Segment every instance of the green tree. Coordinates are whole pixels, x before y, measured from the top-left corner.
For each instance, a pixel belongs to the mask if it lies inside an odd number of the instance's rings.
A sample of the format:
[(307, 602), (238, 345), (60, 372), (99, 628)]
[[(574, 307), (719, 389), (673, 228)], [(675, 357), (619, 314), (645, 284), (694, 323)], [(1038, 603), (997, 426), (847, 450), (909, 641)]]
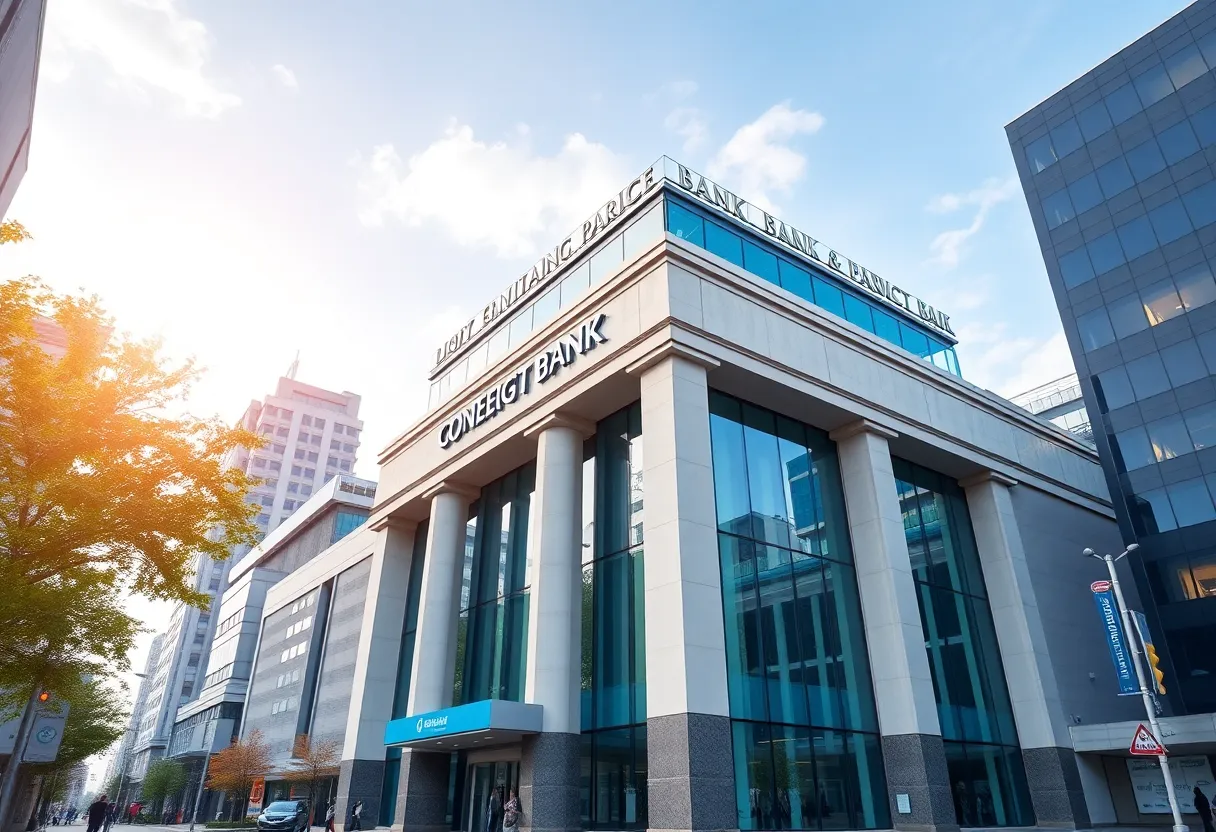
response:
[(155, 806), (151, 813), (157, 818), (163, 810), (165, 799), (176, 797), (186, 785), (187, 777), (184, 767), (174, 760), (163, 758), (150, 763), (141, 785), (141, 795), (143, 800)]
[(92, 678), (78, 678), (75, 684), (56, 692), (50, 704), (67, 701), (69, 708), (62, 738), (55, 762), (32, 766), (33, 773), (48, 776), (61, 774), (66, 784), (66, 776), (72, 767), (92, 756), (103, 752), (121, 737), (127, 714), (119, 704), (120, 698), (111, 685)]

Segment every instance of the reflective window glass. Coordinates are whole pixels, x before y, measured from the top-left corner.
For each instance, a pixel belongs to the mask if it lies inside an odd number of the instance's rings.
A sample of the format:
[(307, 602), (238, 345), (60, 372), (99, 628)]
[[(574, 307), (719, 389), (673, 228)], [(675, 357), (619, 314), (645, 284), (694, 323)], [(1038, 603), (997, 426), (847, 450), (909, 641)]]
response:
[(554, 318), (559, 308), (559, 286), (554, 286), (537, 300), (533, 307), (534, 327), (539, 328), (545, 326)]
[(1080, 148), (1085, 142), (1075, 119), (1068, 120), (1050, 131), (1052, 145), (1057, 158), (1061, 159)]
[(1216, 509), (1203, 479), (1198, 478), (1173, 484), (1166, 487), (1178, 526), (1185, 527), (1216, 519)]
[(1216, 181), (1209, 182), (1182, 195), (1182, 199), (1193, 224), (1197, 229), (1216, 221)]
[(840, 288), (817, 276), (813, 276), (812, 280), (816, 304), (839, 317), (844, 317), (843, 293)]
[(1155, 326), (1182, 314), (1184, 310), (1174, 284), (1171, 280), (1165, 279), (1141, 291), (1141, 298), (1150, 323)]
[(1076, 213), (1080, 214), (1100, 204), (1104, 198), (1100, 187), (1098, 183), (1096, 174), (1091, 173), (1074, 182), (1068, 189)]
[(622, 235), (619, 234), (603, 245), (601, 249), (592, 256), (589, 263), (590, 271), (590, 280), (592, 284), (597, 284), (616, 271), (621, 265), (624, 259)]
[(1192, 115), (1190, 120), (1199, 141), (1204, 148), (1216, 143), (1216, 105), (1206, 108)]
[(1171, 385), (1175, 387), (1203, 378), (1208, 374), (1197, 345), (1194, 341), (1188, 340), (1160, 350), (1160, 355), (1168, 373)]
[(689, 241), (701, 247), (705, 247), (704, 228), (704, 220), (698, 215), (682, 207), (672, 200), (667, 200), (667, 208), (668, 230), (676, 236)]
[(777, 257), (770, 252), (757, 246), (749, 241), (743, 240), (743, 266), (750, 272), (761, 277), (774, 284), (780, 285)]
[(1179, 413), (1171, 416), (1148, 423), (1146, 427), (1156, 460), (1160, 462), (1193, 452), (1193, 448), (1183, 420)]
[(560, 285), (560, 307), (565, 308), (571, 305), (590, 285), (590, 268), (588, 263), (583, 263), (563, 279)]
[(1142, 527), (1142, 533), (1151, 534), (1174, 530), (1177, 526), (1168, 496), (1164, 488), (1160, 488), (1137, 494), (1134, 498), (1133, 522), (1139, 520)]
[(1156, 463), (1156, 457), (1146, 432), (1141, 426), (1114, 435), (1124, 464), (1124, 470), (1131, 471)]
[(930, 354), (929, 341), (926, 335), (910, 326), (900, 322), (901, 338), (902, 346), (907, 350), (920, 357), (924, 357)]
[(1051, 140), (1048, 134), (1026, 145), (1026, 156), (1032, 172), (1036, 173), (1040, 172), (1056, 162), (1057, 158), (1051, 145)]
[(1161, 360), (1158, 354), (1153, 353), (1128, 362), (1125, 367), (1137, 399), (1142, 400), (1165, 391), (1169, 389), (1169, 381)]
[(715, 223), (707, 222), (705, 230), (706, 241), (705, 245), (706, 249), (724, 259), (739, 266), (743, 266), (742, 251), (742, 240), (737, 234)]
[(1207, 331), (1196, 336), (1195, 341), (1199, 348), (1202, 355), (1209, 374), (1216, 374), (1216, 331)]
[(1127, 151), (1125, 157), (1136, 182), (1141, 182), (1164, 169), (1166, 165), (1157, 143), (1153, 138)]
[(1165, 59), (1166, 69), (1175, 88), (1180, 89), (1187, 84), (1200, 77), (1207, 71), (1207, 67), (1201, 55), (1197, 46), (1189, 46)]
[(1157, 242), (1150, 222), (1147, 217), (1139, 217), (1116, 228), (1124, 253), (1129, 261), (1145, 254), (1157, 247)]
[(1074, 288), (1094, 278), (1094, 271), (1085, 246), (1058, 257), (1058, 263), (1062, 279), (1067, 288)]
[(1126, 190), (1134, 185), (1134, 180), (1125, 159), (1121, 156), (1103, 165), (1096, 170), (1096, 174), (1104, 194), (1108, 199)]
[(1144, 307), (1138, 295), (1134, 293), (1110, 302), (1107, 307), (1110, 319), (1117, 338), (1124, 338), (1148, 328), (1149, 324)]
[(1199, 150), (1199, 143), (1189, 122), (1184, 120), (1159, 134), (1157, 138), (1162, 153), (1167, 163), (1171, 165), (1186, 158)]
[(1128, 83), (1111, 92), (1104, 100), (1112, 120), (1117, 126), (1138, 113), (1142, 110), (1140, 99), (1130, 83)]
[(1093, 268), (1094, 274), (1103, 274), (1127, 262), (1116, 231), (1112, 231), (1099, 237), (1087, 244), (1087, 248)]
[(1045, 218), (1048, 228), (1053, 229), (1074, 218), (1075, 214), (1067, 189), (1062, 189), (1042, 199), (1042, 205)]
[(1197, 45), (1205, 61), (1209, 67), (1216, 66), (1216, 32), (1211, 32), (1202, 37), (1197, 39)]
[(1132, 79), (1143, 105), (1147, 107), (1159, 101), (1174, 92), (1174, 87), (1163, 65), (1157, 64)]
[(779, 270), (780, 285), (795, 295), (809, 302), (814, 304), (814, 296), (809, 272), (784, 259), (780, 259), (778, 264)]
[(520, 312), (511, 322), (509, 326), (509, 330), (510, 336), (509, 340), (511, 348), (515, 348), (527, 340), (531, 333), (533, 326), (533, 309), (529, 307)]
[(1077, 324), (1084, 350), (1088, 352), (1113, 342), (1115, 339), (1109, 318), (1105, 309), (1100, 308), (1077, 318)]
[(650, 208), (641, 216), (635, 219), (623, 234), (624, 259), (633, 260), (638, 253), (650, 247), (663, 236), (662, 217), (662, 205), (655, 205)]
[(1205, 262), (1188, 269), (1175, 276), (1174, 281), (1184, 306), (1187, 311), (1210, 303), (1216, 299), (1216, 281), (1213, 277), (1209, 264)]
[(898, 321), (891, 315), (879, 309), (875, 308), (872, 312), (876, 335), (894, 344), (899, 345), (901, 344)]
[(870, 332), (875, 332), (870, 305), (851, 293), (844, 293), (845, 315), (846, 319), (858, 326)]
[(1216, 403), (1211, 403), (1186, 411), (1183, 415), (1193, 446), (1196, 451), (1206, 448), (1216, 446)]
[(1156, 208), (1149, 212), (1149, 218), (1158, 241), (1163, 245), (1178, 239), (1192, 231), (1192, 227), (1187, 214), (1180, 200), (1175, 199)]
[(1135, 396), (1126, 372), (1123, 367), (1116, 367), (1098, 374), (1096, 378), (1100, 399), (1104, 401), (1105, 407), (1108, 411), (1117, 409), (1135, 401)]
[(1112, 123), (1104, 102), (1100, 101), (1081, 111), (1077, 116), (1077, 120), (1084, 138), (1089, 141), (1101, 135), (1112, 128)]

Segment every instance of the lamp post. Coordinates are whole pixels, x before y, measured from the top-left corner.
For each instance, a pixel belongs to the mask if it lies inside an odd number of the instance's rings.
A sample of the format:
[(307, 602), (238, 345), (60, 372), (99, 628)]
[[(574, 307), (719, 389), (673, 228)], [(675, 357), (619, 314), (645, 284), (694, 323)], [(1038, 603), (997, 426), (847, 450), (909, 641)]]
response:
[[(1142, 662), (1143, 651), (1138, 636), (1133, 637), (1132, 633), (1137, 632), (1123, 596), (1115, 564), (1140, 547), (1133, 542), (1120, 554), (1113, 557), (1109, 554), (1099, 555), (1089, 548), (1083, 549), (1083, 555), (1104, 561), (1107, 567), (1122, 625), (1125, 631), (1132, 654), (1140, 694), (1153, 735), (1159, 739), (1162, 734), (1148, 685), (1146, 672)], [(1162, 772), (1173, 820), (1173, 832), (1188, 832), (1189, 826), (1183, 822), (1166, 754), (1157, 755)]]
[[(206, 753), (190, 821), (189, 832), (194, 832), (202, 796), (204, 789), (214, 742), (214, 728), (208, 738), (206, 728), (204, 728), (204, 741), (206, 745)], [(218, 720), (214, 720), (207, 724), (212, 727), (218, 724)]]

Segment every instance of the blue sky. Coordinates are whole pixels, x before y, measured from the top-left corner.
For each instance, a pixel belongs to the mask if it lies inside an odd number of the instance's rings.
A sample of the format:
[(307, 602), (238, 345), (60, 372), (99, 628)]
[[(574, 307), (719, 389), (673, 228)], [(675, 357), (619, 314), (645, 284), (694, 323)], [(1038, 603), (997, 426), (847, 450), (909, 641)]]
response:
[(195, 355), (210, 371), (190, 403), (194, 412), (235, 420), (249, 399), (266, 393), (300, 349), (302, 380), (363, 394), (366, 428), (358, 474), (374, 477), (376, 452), (422, 413), (428, 357), (449, 332), (652, 160), (665, 153), (711, 175), (752, 201), (768, 200), (783, 218), (953, 315), (965, 377), (1007, 395), (1071, 371), (1060, 326), (1003, 131), (1006, 123), (1182, 8), (1180, 1), (1027, 0), (1023, 2), (791, 2), (435, 3), (296, 0), (51, 0), (35, 117), (31, 168), (9, 215), (24, 222), (37, 239), (0, 254), (0, 277), (37, 273), (60, 288), (100, 293), (124, 330), (163, 337), (169, 355)]

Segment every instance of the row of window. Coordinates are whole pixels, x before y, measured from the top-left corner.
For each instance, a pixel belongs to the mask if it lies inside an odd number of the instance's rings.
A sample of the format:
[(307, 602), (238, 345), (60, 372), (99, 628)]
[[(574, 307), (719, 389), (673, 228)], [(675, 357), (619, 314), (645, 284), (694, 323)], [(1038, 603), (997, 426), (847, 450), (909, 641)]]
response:
[(669, 198), (667, 202), (667, 229), (676, 236), (691, 242), (829, 312), (956, 375), (961, 376), (954, 349), (884, 310), (878, 304), (839, 286), (834, 279), (827, 278), (799, 265), (791, 258), (776, 255), (773, 251), (748, 239)]
[(1194, 231), (1216, 221), (1216, 180), (1205, 184), (1134, 219), (1058, 258), (1061, 277), (1067, 288), (1074, 288)]
[(242, 611), (235, 612), (217, 625), (217, 636), (226, 632), (240, 622), (242, 615)]
[[(287, 492), (293, 494), (299, 494), (306, 497), (310, 495), (312, 490), (312, 485), (293, 482), (288, 483)], [(302, 475), (310, 479), (316, 474), (312, 469), (304, 469), (309, 472)], [(298, 472), (298, 467), (293, 467), (293, 476), (302, 476)]]
[(1216, 300), (1216, 283), (1209, 265), (1205, 262), (1183, 271), (1171, 278), (1166, 278), (1144, 289), (1113, 301), (1106, 305), (1077, 317), (1076, 321), (1084, 352), (1092, 351), (1151, 327), (1157, 326), (1180, 315)]
[(280, 688), (285, 685), (295, 683), (299, 681), (301, 677), (301, 670), (298, 668), (284, 674), (280, 674), (277, 678), (276, 684), (276, 688)]
[(272, 715), (285, 712), (296, 709), (297, 705), (297, 698), (293, 696), (272, 703), (271, 711)]
[(1111, 411), (1135, 402), (1140, 401), (1216, 373), (1216, 330), (1199, 334), (1195, 339), (1183, 341), (1098, 374), (1095, 378), (1095, 388), (1104, 410)]
[(308, 649), (308, 643), (306, 641), (282, 651), (280, 660), (281, 664), (306, 653)]
[(291, 410), (286, 408), (280, 408), (266, 404), (261, 411), (264, 416), (275, 417), (290, 421), (295, 413)]
[(1216, 31), (1200, 39), (1196, 45), (1191, 45), (1143, 71), (1092, 105), (1078, 112), (1075, 117), (1054, 128), (1046, 135), (1028, 144), (1025, 151), (1032, 172), (1039, 173), (1092, 140), (1131, 118), (1146, 108), (1200, 77), (1216, 64)]
[[(268, 460), (262, 457), (254, 456), (252, 463), (253, 470), (267, 470), (274, 473), (281, 472), (282, 465), (280, 461), (274, 460)], [(280, 448), (283, 446), (276, 446)]]
[(287, 629), (285, 638), (290, 638), (299, 633), (307, 629), (311, 626), (312, 617), (310, 616), (298, 621), (288, 627)]
[(301, 610), (314, 605), (317, 597), (317, 593), (313, 592), (303, 598), (296, 601), (291, 608), (291, 614), (297, 613)]
[(319, 458), (318, 452), (312, 452), (302, 448), (297, 448), (294, 452), (294, 459), (303, 461), (305, 460), (314, 463), (318, 462)]
[(1050, 229), (1056, 228), (1090, 209), (1190, 156), (1200, 150), (1216, 144), (1216, 104), (1199, 112), (1193, 116), (1163, 130), (1154, 138), (1149, 139), (1066, 187), (1044, 197), (1042, 203), (1046, 223)]
[(204, 681), (204, 688), (208, 687), (231, 678), (233, 670), (233, 666), (231, 663), (207, 675)]
[(1115, 437), (1124, 470), (1130, 471), (1207, 448), (1216, 445), (1216, 403), (1210, 403), (1116, 433)]
[(356, 449), (353, 444), (340, 442), (340, 440), (331, 440), (330, 450), (331, 449), (353, 454)]
[(1130, 500), (1133, 525), (1139, 535), (1154, 534), (1216, 520), (1216, 503), (1212, 500), (1216, 490), (1216, 475), (1207, 475), (1136, 494)]

